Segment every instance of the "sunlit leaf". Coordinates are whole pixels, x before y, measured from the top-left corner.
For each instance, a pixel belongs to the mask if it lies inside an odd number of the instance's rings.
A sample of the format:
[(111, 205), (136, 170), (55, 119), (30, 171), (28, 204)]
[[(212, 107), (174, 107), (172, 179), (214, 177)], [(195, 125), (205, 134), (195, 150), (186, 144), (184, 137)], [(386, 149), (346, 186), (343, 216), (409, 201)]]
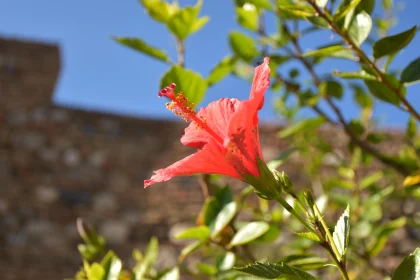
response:
[(250, 37), (240, 32), (234, 31), (232, 31), (229, 35), (229, 40), (232, 51), (239, 57), (246, 61), (249, 61), (253, 59), (258, 53), (258, 52), (255, 41)]
[(144, 41), (139, 38), (121, 37), (113, 37), (112, 39), (122, 44), (135, 50), (157, 59), (168, 63), (170, 60), (167, 54), (167, 53), (148, 44)]
[(142, 5), (145, 7), (147, 13), (154, 19), (158, 21), (163, 23), (167, 23), (168, 21), (172, 16), (174, 14), (179, 10), (179, 8), (177, 4), (171, 4), (163, 0), (141, 0)]
[(344, 259), (349, 243), (350, 224), (349, 217), (349, 206), (347, 206), (347, 208), (339, 219), (335, 227), (334, 233), (333, 234), (333, 238), (334, 242), (336, 245), (338, 250), (339, 256), (336, 256), (340, 259)]
[(209, 86), (211, 86), (222, 80), (225, 77), (233, 71), (236, 59), (237, 58), (231, 57), (226, 57), (216, 65), (211, 71), (208, 77), (207, 78), (207, 82)]
[(391, 280), (416, 280), (420, 279), (420, 248), (418, 248), (409, 256), (404, 258), (404, 259), (397, 268), (393, 274)]
[(340, 4), (335, 13), (334, 17), (334, 21), (338, 21), (343, 17), (345, 16), (361, 2), (361, 0), (342, 0)]
[(237, 270), (251, 275), (265, 279), (275, 279), (280, 278), (280, 279), (303, 280), (316, 280), (316, 278), (310, 274), (302, 270), (284, 263), (263, 263), (257, 262), (253, 264), (248, 264), (247, 266), (239, 268), (234, 268)]
[(250, 242), (261, 236), (266, 232), (269, 230), (269, 226), (267, 223), (263, 222), (252, 222), (237, 230), (239, 231), (235, 234), (230, 243), (229, 246), (232, 247), (249, 243)]
[(237, 20), (239, 24), (245, 28), (250, 30), (253, 31), (257, 31), (258, 27), (258, 12), (255, 6), (251, 4), (249, 4), (242, 7), (237, 7), (236, 10)]
[(352, 40), (355, 44), (359, 46), (367, 39), (372, 27), (372, 21), (369, 15), (369, 14), (364, 11), (363, 11), (356, 15), (355, 15), (349, 26), (349, 35)]
[(210, 231), (208, 227), (206, 226), (200, 226), (196, 227), (190, 228), (180, 233), (176, 236), (174, 237), (177, 239), (198, 239), (203, 240), (207, 239), (210, 235)]

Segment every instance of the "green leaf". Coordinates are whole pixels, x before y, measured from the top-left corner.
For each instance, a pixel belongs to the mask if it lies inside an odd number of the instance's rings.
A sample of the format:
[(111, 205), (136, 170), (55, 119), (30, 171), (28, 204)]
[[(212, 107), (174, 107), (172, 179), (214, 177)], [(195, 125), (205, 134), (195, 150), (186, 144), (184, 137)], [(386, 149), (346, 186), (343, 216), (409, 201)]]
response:
[(236, 60), (236, 58), (232, 57), (226, 57), (216, 65), (211, 71), (207, 79), (208, 86), (211, 86), (222, 80), (222, 79), (233, 71)]
[(345, 16), (361, 2), (361, 0), (343, 0), (335, 13), (334, 18), (335, 23)]
[(152, 237), (150, 240), (148, 245), (143, 259), (142, 262), (138, 263), (133, 269), (134, 276), (134, 280), (142, 280), (144, 279), (144, 275), (149, 271), (149, 269), (153, 267), (156, 262), (158, 256), (158, 252), (159, 246), (158, 240), (156, 237)]
[(355, 60), (355, 58), (352, 51), (340, 45), (331, 45), (333, 46), (324, 47), (316, 50), (310, 51), (302, 55), (304, 57), (315, 57), (322, 58), (326, 57), (341, 58)]
[(109, 251), (106, 256), (102, 259), (101, 264), (104, 270), (104, 275), (102, 279), (105, 280), (118, 280), (119, 275), (121, 271), (122, 265), (122, 263), (120, 259), (111, 251)]
[(280, 259), (279, 262), (283, 262), (300, 269), (305, 270), (323, 269), (328, 263), (328, 259), (324, 258), (317, 257), (315, 254), (292, 254), (294, 255), (289, 255), (286, 257)]
[(142, 5), (145, 7), (146, 11), (149, 15), (150, 16), (156, 20), (163, 23), (167, 23), (174, 13), (175, 14), (179, 9), (179, 8), (177, 4), (172, 4), (172, 5), (165, 1), (161, 0), (141, 0)]
[(406, 132), (406, 136), (410, 139), (414, 139), (417, 134), (417, 125), (415, 120), (414, 117), (410, 117), (409, 121), (407, 125)]
[(199, 263), (198, 265), (197, 263), (197, 269), (202, 273), (209, 276), (213, 276), (217, 274), (217, 267), (215, 267), (215, 266), (203, 263)]
[(334, 71), (333, 74), (338, 77), (346, 79), (360, 79), (372, 81), (377, 81), (376, 77), (370, 74), (363, 70), (359, 71), (361, 72), (342, 72)]
[(363, 11), (368, 12), (366, 13), (371, 14), (373, 12), (375, 4), (375, 0), (363, 0), (365, 1), (361, 1), (358, 6), (357, 6), (355, 10), (358, 12)]
[[(88, 280), (103, 280), (105, 276), (105, 270), (101, 265), (97, 263), (93, 263), (89, 268), (87, 271), (87, 276)], [(86, 268), (85, 269), (86, 271)]]
[(179, 280), (180, 278), (180, 274), (179, 269), (178, 267), (174, 267), (159, 278), (159, 280)]
[(338, 250), (339, 256), (336, 256), (340, 259), (344, 259), (349, 242), (349, 230), (350, 226), (349, 219), (349, 204), (346, 209), (342, 215), (339, 219), (335, 227), (334, 233), (333, 234), (333, 238), (334, 242), (336, 245)]
[(302, 280), (316, 280), (316, 278), (310, 274), (298, 268), (288, 265), (284, 263), (263, 263), (257, 262), (253, 264), (248, 264), (247, 266), (239, 268), (235, 268), (236, 270), (258, 277), (265, 279), (274, 279), (281, 278), (279, 279)]
[(235, 254), (231, 252), (226, 252), (225, 256), (223, 258), (218, 264), (217, 266), (220, 271), (229, 270), (234, 266), (236, 258)]
[(236, 202), (232, 201), (224, 206), (217, 216), (210, 225), (211, 237), (216, 237), (231, 221), (235, 215), (236, 214), (237, 206)]
[(238, 230), (238, 231), (233, 237), (228, 247), (232, 247), (249, 243), (250, 242), (261, 236), (266, 232), (269, 230), (269, 226), (267, 223), (263, 222), (251, 222)]
[[(266, 232), (261, 236), (255, 240), (254, 239), (254, 243), (269, 243), (273, 242), (277, 239), (280, 234), (280, 230), (278, 226), (272, 225), (270, 224), (269, 230)], [(263, 201), (268, 202), (267, 200), (260, 199)]]
[(270, 0), (235, 0), (235, 3), (237, 7), (242, 7), (248, 5), (252, 5), (259, 9), (264, 9), (273, 10), (273, 8), (271, 5)]
[(143, 53), (147, 55), (167, 63), (171, 62), (168, 56), (165, 52), (150, 45), (149, 45), (144, 41), (139, 38), (121, 37), (112, 37), (113, 40), (122, 44), (135, 50)]
[(301, 5), (295, 4), (293, 5), (279, 5), (278, 7), (279, 11), (279, 15), (283, 18), (290, 19), (304, 19), (308, 17), (314, 17), (316, 13), (315, 12), (314, 8), (311, 6)]
[(406, 84), (406, 85), (420, 82), (420, 57), (418, 57), (418, 58), (412, 61), (402, 72), (400, 82)]
[[(368, 80), (365, 79), (365, 83), (372, 95), (381, 100), (395, 105), (399, 105), (400, 104), (400, 100), (396, 94), (387, 86), (385, 84), (378, 81), (374, 81)], [(402, 85), (400, 84), (398, 80), (394, 75), (388, 74), (384, 74), (386, 78), (391, 84), (393, 87), (399, 89), (403, 96), (405, 96), (406, 92), (406, 88)]]
[(344, 91), (342, 86), (339, 82), (335, 81), (325, 81), (320, 83), (319, 88), (320, 94), (323, 96), (330, 96), (340, 99), (343, 97)]
[(255, 6), (251, 4), (247, 5), (243, 6), (245, 7), (237, 7), (236, 10), (237, 20), (239, 24), (245, 28), (250, 30), (253, 31), (257, 31), (258, 29), (258, 12)]
[(413, 27), (405, 31), (395, 35), (391, 36), (385, 37), (376, 42), (373, 47), (373, 55), (375, 59), (381, 58), (381, 57), (395, 53), (408, 45), (414, 37), (416, 33), (417, 26), (413, 26)]
[(420, 279), (420, 248), (418, 248), (409, 256), (404, 258), (404, 259), (397, 268), (393, 274), (392, 279), (390, 280), (416, 280)]
[(350, 24), (349, 29), (349, 35), (353, 42), (358, 46), (359, 46), (367, 39), (372, 27), (372, 21), (369, 15), (369, 14), (364, 11), (362, 11), (354, 17)]
[(319, 117), (317, 118), (305, 119), (296, 123), (292, 125), (287, 126), (286, 128), (282, 130), (277, 134), (280, 138), (284, 138), (289, 137), (297, 133), (299, 133), (303, 131), (306, 131), (310, 129), (311, 131), (316, 130), (322, 126), (325, 122), (324, 118)]
[(193, 227), (186, 230), (178, 234), (175, 238), (178, 239), (197, 239), (204, 240), (208, 239), (210, 235), (210, 231), (208, 227), (206, 226), (199, 226), (197, 227)]
[(185, 69), (177, 65), (174, 65), (165, 73), (161, 79), (161, 83), (160, 87), (163, 88), (167, 86), (172, 83), (174, 83), (177, 85), (176, 92), (181, 92), (187, 97), (190, 102), (194, 103), (194, 106), (200, 102), (204, 96), (205, 92), (207, 88), (207, 84), (205, 80), (201, 76), (201, 75), (191, 70)]
[(295, 234), (301, 237), (309, 239), (316, 242), (321, 242), (321, 240), (319, 236), (312, 232), (304, 232), (300, 233), (297, 233)]
[(357, 104), (362, 108), (367, 108), (372, 107), (374, 101), (373, 101), (372, 97), (371, 97), (367, 94), (363, 88), (358, 85), (352, 85), (352, 87), (354, 94), (354, 99)]
[(374, 230), (373, 236), (373, 240), (370, 242), (369, 247), (369, 255), (373, 257), (377, 256), (382, 250), (386, 244), (387, 241), (389, 236), (396, 230), (401, 228), (405, 225), (407, 220), (405, 216), (400, 218), (396, 219), (385, 224), (380, 226)]
[(167, 23), (169, 29), (178, 39), (182, 41), (189, 35), (199, 30), (208, 22), (209, 18), (207, 17), (198, 18), (199, 13), (202, 5), (202, 0), (198, 0), (198, 1), (194, 7), (188, 6), (184, 8), (179, 10), (174, 14), (170, 18)]
[(360, 182), (359, 185), (361, 189), (365, 189), (371, 186), (377, 182), (381, 179), (382, 179), (384, 175), (382, 171), (378, 171), (368, 176), (363, 178)]
[(236, 31), (232, 31), (229, 35), (229, 41), (232, 51), (239, 57), (246, 61), (251, 61), (254, 57), (258, 55), (258, 51), (254, 40), (250, 37), (242, 33)]
[(182, 262), (185, 258), (186, 257), (190, 254), (198, 249), (203, 245), (205, 244), (205, 242), (201, 240), (198, 240), (190, 244), (184, 248), (182, 250), (179, 256), (179, 261)]

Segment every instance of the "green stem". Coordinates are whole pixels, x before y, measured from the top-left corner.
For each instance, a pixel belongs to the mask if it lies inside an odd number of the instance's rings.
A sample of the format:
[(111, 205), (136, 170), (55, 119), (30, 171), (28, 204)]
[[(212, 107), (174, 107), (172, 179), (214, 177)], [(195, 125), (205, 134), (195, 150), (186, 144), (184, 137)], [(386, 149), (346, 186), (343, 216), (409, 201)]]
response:
[(340, 262), (335, 255), (335, 254), (332, 250), (331, 245), (326, 242), (323, 244), (320, 245), (323, 246), (329, 254), (333, 260), (337, 267), (340, 272), (340, 273), (345, 280), (349, 280), (349, 277), (346, 270), (343, 266), (343, 263)]
[(322, 214), (316, 204), (315, 202), (314, 204), (314, 209), (316, 213), (318, 216), (318, 218), (322, 225), (328, 238), (331, 245), (331, 247), (333, 251), (336, 255), (340, 262), (342, 260), (337, 247), (332, 236), (330, 231), (322, 215)]
[(297, 218), (302, 224), (302, 225), (306, 227), (309, 231), (318, 235), (316, 231), (295, 211), (292, 206), (287, 203), (282, 197), (278, 197), (276, 200), (291, 214)]

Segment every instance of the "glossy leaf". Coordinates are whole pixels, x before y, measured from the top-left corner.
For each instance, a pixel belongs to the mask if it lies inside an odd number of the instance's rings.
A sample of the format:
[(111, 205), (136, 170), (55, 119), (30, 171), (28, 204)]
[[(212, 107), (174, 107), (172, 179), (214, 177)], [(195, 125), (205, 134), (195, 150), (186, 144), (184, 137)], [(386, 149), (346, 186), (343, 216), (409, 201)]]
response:
[(236, 214), (237, 206), (236, 202), (232, 201), (224, 206), (218, 214), (216, 218), (214, 220), (210, 225), (211, 237), (216, 237), (231, 221), (235, 215)]
[(344, 259), (349, 243), (350, 224), (349, 217), (349, 206), (347, 206), (347, 208), (339, 219), (335, 227), (334, 233), (333, 234), (333, 238), (334, 242), (336, 245), (338, 250), (339, 256), (336, 256), (340, 259)]
[(175, 267), (173, 268), (160, 277), (159, 276), (159, 280), (178, 280), (180, 279), (180, 275), (179, 268), (177, 267)]
[(233, 71), (235, 62), (237, 60), (233, 57), (226, 57), (216, 65), (211, 71), (208, 77), (207, 78), (207, 82), (209, 86), (211, 86), (217, 83)]
[(120, 259), (111, 251), (109, 251), (106, 256), (105, 256), (101, 262), (101, 266), (103, 267), (104, 271), (104, 275), (102, 279), (105, 280), (118, 280), (122, 267), (122, 263)]
[(246, 244), (256, 239), (261, 236), (269, 230), (269, 226), (267, 223), (263, 222), (251, 222), (238, 230), (238, 231), (233, 237), (229, 245), (231, 247)]
[(251, 4), (249, 4), (242, 7), (240, 7), (236, 8), (236, 12), (237, 18), (238, 23), (245, 28), (250, 30), (253, 31), (257, 31), (258, 27), (258, 12), (255, 6)]
[(408, 84), (412, 84), (420, 82), (420, 57), (410, 62), (410, 63), (403, 71), (401, 75), (401, 80), (400, 78), (401, 83)]
[(270, 2), (270, 0), (235, 0), (236, 6), (238, 7), (242, 7), (248, 5), (246, 4), (250, 4), (254, 6), (258, 9), (264, 9), (273, 10), (273, 8)]
[(138, 51), (147, 55), (155, 58), (164, 62), (170, 62), (170, 60), (167, 54), (163, 51), (152, 46), (148, 44), (144, 41), (139, 38), (121, 37), (113, 37), (112, 39), (134, 50)]
[(183, 248), (179, 256), (179, 261), (181, 261), (182, 262), (185, 258), (186, 257), (190, 254), (198, 249), (203, 245), (205, 244), (205, 242), (201, 240), (198, 240), (194, 242)]
[(412, 40), (416, 34), (417, 26), (413, 26), (413, 27), (405, 31), (395, 35), (386, 37), (381, 39), (374, 44), (373, 49), (373, 55), (375, 59), (381, 58), (381, 57), (395, 53), (400, 50), (407, 46)]
[(232, 51), (239, 57), (246, 61), (251, 61), (258, 53), (258, 51), (254, 40), (250, 37), (240, 32), (234, 31), (229, 34), (229, 41)]
[(308, 129), (313, 130), (315, 130), (321, 127), (325, 122), (324, 118), (318, 117), (320, 118), (315, 118), (307, 119), (300, 121), (294, 124), (288, 126), (284, 129), (279, 132), (278, 135), (279, 137), (284, 138), (289, 137), (295, 134), (303, 131), (307, 131)]
[(221, 271), (228, 270), (232, 268), (234, 266), (236, 258), (235, 254), (231, 252), (226, 252), (225, 256), (223, 258), (218, 265), (218, 269)]
[(198, 239), (203, 240), (208, 239), (208, 238), (210, 235), (210, 231), (208, 227), (206, 226), (200, 226), (196, 227), (190, 228), (178, 234), (175, 238), (178, 239)]
[(279, 14), (283, 17), (291, 19), (297, 18), (298, 19), (304, 19), (307, 17), (314, 17), (315, 15), (315, 10), (311, 6), (295, 4), (296, 5), (282, 5), (278, 6), (279, 12)]
[(367, 39), (372, 27), (372, 20), (369, 15), (369, 14), (364, 11), (363, 11), (356, 15), (355, 15), (349, 26), (349, 35), (352, 40), (355, 44), (359, 46)]
[(161, 83), (160, 88), (163, 88), (167, 86), (172, 83), (175, 83), (177, 86), (175, 92), (181, 92), (187, 97), (190, 102), (197, 104), (201, 101), (204, 96), (205, 92), (207, 88), (207, 84), (205, 80), (201, 76), (201, 75), (191, 70), (185, 69), (177, 65), (174, 65), (165, 73), (161, 79)]
[(322, 8), (323, 8), (327, 5), (328, 1), (329, 0), (315, 0), (315, 2), (317, 5), (318, 6)]
[(392, 279), (390, 280), (416, 280), (420, 279), (420, 248), (418, 248), (409, 256), (404, 258), (404, 259), (397, 268), (393, 274)]
[(85, 269), (88, 280), (103, 280), (105, 276), (105, 269), (98, 263), (93, 263), (87, 270), (85, 266)]
[(253, 276), (258, 277), (265, 279), (275, 279), (279, 278), (281, 279), (304, 280), (316, 280), (316, 278), (310, 274), (298, 268), (288, 265), (284, 263), (263, 263), (257, 262), (253, 264), (248, 264), (247, 266), (239, 268), (234, 268), (237, 270), (249, 274)]
[(159, 244), (157, 238), (153, 237), (152, 237), (147, 247), (143, 260), (139, 263), (133, 268), (134, 278), (133, 280), (142, 280), (151, 267), (153, 267), (156, 262), (158, 256)]

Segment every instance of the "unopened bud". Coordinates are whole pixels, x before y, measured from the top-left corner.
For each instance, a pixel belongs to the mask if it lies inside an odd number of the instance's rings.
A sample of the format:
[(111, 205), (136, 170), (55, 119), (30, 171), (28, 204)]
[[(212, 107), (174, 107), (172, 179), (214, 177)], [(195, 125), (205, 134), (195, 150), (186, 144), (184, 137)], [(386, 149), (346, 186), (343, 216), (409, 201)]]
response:
[(281, 185), (282, 190), (287, 193), (289, 194), (293, 194), (294, 188), (292, 183), (288, 175), (283, 171), (272, 170), (272, 172), (279, 185)]
[(309, 190), (304, 190), (303, 194), (305, 203), (308, 206), (312, 213), (312, 216), (315, 217), (315, 213), (314, 208), (315, 201), (312, 192)]

